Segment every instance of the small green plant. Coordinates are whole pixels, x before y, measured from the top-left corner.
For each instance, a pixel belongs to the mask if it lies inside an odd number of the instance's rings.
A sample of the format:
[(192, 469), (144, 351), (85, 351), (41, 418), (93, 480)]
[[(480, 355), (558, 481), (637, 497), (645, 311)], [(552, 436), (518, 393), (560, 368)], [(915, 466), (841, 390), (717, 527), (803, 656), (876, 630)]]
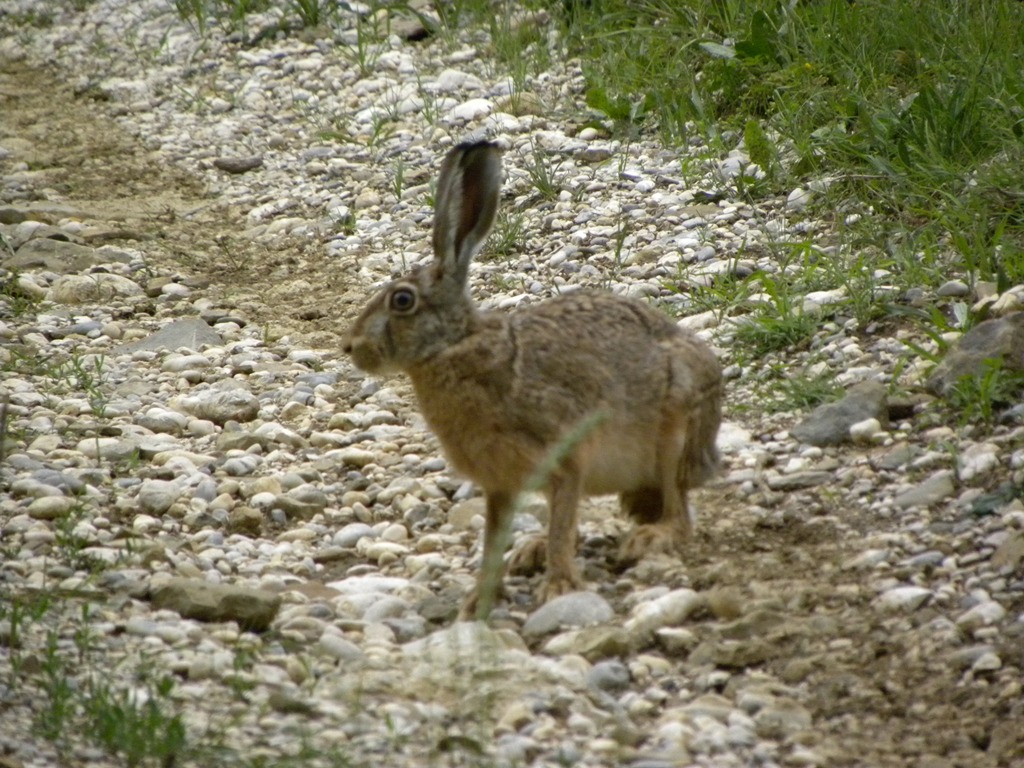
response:
[(88, 541), (84, 539), (75, 532), (76, 526), (87, 515), (87, 507), (82, 503), (77, 503), (69, 512), (56, 520), (54, 526), (55, 544), (63, 563), (77, 570), (92, 571), (102, 564), (83, 554), (83, 550), (88, 546)]
[(173, 678), (164, 676), (138, 690), (116, 690), (100, 678), (94, 678), (85, 690), (82, 713), (86, 726), (85, 731), (95, 743), (113, 755), (119, 756), (131, 767), (149, 764), (161, 766), (174, 765), (187, 747), (187, 736), (184, 723), (171, 698), (174, 686)]
[(953, 387), (947, 395), (948, 401), (958, 413), (961, 426), (968, 424), (980, 423), (990, 427), (996, 423), (1000, 410), (1008, 405), (1019, 402), (1024, 391), (1024, 372), (1007, 368), (1001, 359), (986, 360), (983, 370), (975, 374), (962, 377)]
[(315, 27), (321, 25), (326, 19), (328, 8), (327, 4), (321, 0), (289, 0), (289, 7), (299, 18), (301, 24), (305, 27)]
[(44, 696), (37, 714), (35, 725), (40, 735), (49, 740), (56, 741), (66, 732), (68, 721), (74, 716), (76, 688), (73, 684), (73, 679), (61, 655), (59, 635), (56, 630), (48, 630), (45, 649), (41, 664), (41, 676), (40, 685)]
[(369, 77), (375, 69), (379, 59), (386, 49), (381, 40), (381, 33), (376, 14), (371, 13), (368, 17), (357, 15), (355, 25), (355, 44), (341, 49), (357, 66), (361, 77)]
[(179, 18), (187, 23), (201, 36), (205, 36), (210, 18), (211, 7), (208, 0), (174, 0), (174, 6)]
[(623, 96), (614, 97), (609, 94), (606, 88), (600, 85), (594, 85), (586, 90), (585, 99), (587, 105), (611, 123), (612, 133), (629, 141), (637, 137), (642, 126), (653, 110), (654, 104), (653, 98), (649, 93), (635, 98)]
[(370, 134), (366, 139), (366, 145), (370, 148), (375, 148), (385, 143), (395, 135), (396, 128), (393, 116), (389, 114), (382, 113), (374, 115)]
[[(5, 310), (15, 317), (19, 317), (32, 312), (37, 308), (39, 302), (38, 298), (22, 289), (19, 283), (19, 273), (14, 270), (6, 271), (0, 279), (0, 312)], [(0, 239), (0, 245), (7, 245), (5, 240)]]
[[(246, 20), (251, 14), (262, 12), (271, 7), (271, 0), (173, 0), (175, 10), (180, 19), (189, 24), (200, 37), (205, 36), (213, 23), (225, 29), (245, 31)], [(92, 0), (75, 0), (79, 2)]]
[(735, 337), (738, 349), (759, 359), (769, 353), (797, 346), (808, 341), (818, 329), (819, 323), (818, 319), (802, 310), (799, 297), (794, 297), (789, 286), (766, 274), (761, 274), (760, 279), (762, 290), (768, 300), (758, 305), (756, 311), (738, 323), (735, 330)]
[(550, 201), (556, 199), (563, 188), (562, 183), (558, 177), (558, 170), (562, 163), (561, 159), (553, 162), (538, 145), (533, 145), (531, 157), (525, 166), (525, 170), (532, 185), (542, 199)]
[(546, 71), (550, 68), (551, 54), (546, 37), (547, 25), (523, 12), (518, 3), (501, 0), (496, 7), (492, 7), (486, 18), (489, 26), (491, 49), (502, 74), (507, 74), (512, 84), (512, 93), (521, 92), (526, 86), (529, 77)]
[(484, 252), (493, 258), (508, 261), (512, 260), (521, 255), (525, 241), (525, 226), (524, 215), (520, 212), (509, 209), (501, 209), (498, 214), (494, 228), (488, 240), (487, 246)]
[(441, 110), (437, 94), (425, 89), (421, 83), (418, 87), (418, 94), (422, 104), (420, 113), (429, 125), (434, 126), (438, 123), (441, 117)]
[(843, 390), (831, 372), (812, 376), (795, 373), (784, 367), (772, 368), (770, 380), (758, 389), (764, 397), (762, 401), (767, 412), (784, 412), (809, 410), (821, 404), (836, 400)]
[(105, 376), (105, 355), (82, 355), (75, 353), (68, 360), (57, 365), (55, 375), (77, 391), (81, 391), (86, 395), (94, 415), (100, 417), (104, 415), (109, 398), (103, 390), (103, 383)]
[(625, 246), (632, 230), (629, 218), (623, 215), (619, 217), (618, 225), (613, 237), (613, 276), (618, 276), (622, 269), (625, 259)]
[(773, 179), (776, 174), (778, 165), (777, 150), (768, 138), (759, 120), (750, 117), (744, 127), (744, 143), (751, 161), (760, 167), (764, 172), (769, 180)]
[(405, 172), (404, 160), (400, 157), (396, 159), (391, 176), (391, 190), (397, 201), (401, 202), (404, 188)]
[(0, 401), (0, 464), (1, 466), (6, 458), (7, 448), (7, 439), (11, 431), (9, 427), (9, 394), (5, 393)]
[(6, 646), (9, 652), (11, 674), (7, 683), (13, 688), (20, 684), (24, 659), (22, 655), (23, 636), (49, 612), (53, 606), (52, 597), (46, 592), (32, 593), (21, 595), (0, 592), (0, 620), (8, 621), (8, 634)]

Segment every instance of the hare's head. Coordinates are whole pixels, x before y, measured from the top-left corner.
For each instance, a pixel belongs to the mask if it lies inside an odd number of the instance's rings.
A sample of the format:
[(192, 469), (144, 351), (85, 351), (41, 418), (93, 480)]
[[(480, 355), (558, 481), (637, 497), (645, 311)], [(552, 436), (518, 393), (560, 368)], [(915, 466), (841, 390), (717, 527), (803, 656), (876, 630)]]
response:
[(366, 306), (345, 337), (344, 348), (359, 368), (371, 373), (401, 370), (433, 356), (470, 333), (476, 310), (467, 293), (468, 266), (489, 233), (495, 217), (499, 194), (501, 170), (500, 152), (497, 146), (488, 142), (458, 145), (450, 151), (443, 162), (438, 180), (433, 231), (434, 262), (388, 283)]

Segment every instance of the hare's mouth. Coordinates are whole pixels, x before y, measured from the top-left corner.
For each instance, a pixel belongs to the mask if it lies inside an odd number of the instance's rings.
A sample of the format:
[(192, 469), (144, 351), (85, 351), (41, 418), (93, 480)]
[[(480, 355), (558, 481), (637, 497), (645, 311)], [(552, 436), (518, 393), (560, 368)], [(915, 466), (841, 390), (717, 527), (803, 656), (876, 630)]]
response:
[(384, 366), (384, 359), (374, 347), (368, 344), (361, 344), (357, 342), (348, 344), (345, 349), (356, 367), (368, 373), (379, 373)]
[(386, 355), (374, 344), (355, 339), (354, 341), (345, 344), (344, 349), (356, 367), (369, 374), (385, 374), (398, 372), (401, 368), (396, 362)]

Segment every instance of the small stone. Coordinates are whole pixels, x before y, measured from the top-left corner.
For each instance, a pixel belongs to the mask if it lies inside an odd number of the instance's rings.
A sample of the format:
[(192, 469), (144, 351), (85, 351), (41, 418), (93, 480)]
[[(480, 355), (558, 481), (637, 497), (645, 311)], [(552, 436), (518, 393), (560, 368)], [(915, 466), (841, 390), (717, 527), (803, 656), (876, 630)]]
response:
[(259, 168), (263, 165), (263, 157), (259, 155), (251, 155), (253, 156), (235, 157), (222, 157), (214, 159), (213, 165), (219, 169), (232, 174), (241, 174)]
[(338, 457), (342, 463), (360, 468), (372, 463), (377, 459), (376, 454), (368, 450), (351, 447), (340, 450), (338, 453)]
[(694, 612), (706, 604), (706, 599), (691, 589), (681, 588), (670, 592), (658, 598), (638, 604), (633, 610), (630, 618), (625, 622), (624, 627), (631, 637), (634, 643), (639, 646), (647, 642), (654, 632), (663, 627), (677, 626)]
[(945, 298), (962, 298), (970, 295), (970, 287), (964, 282), (960, 280), (951, 280), (942, 284), (936, 291), (937, 296)]
[(880, 422), (874, 417), (852, 424), (849, 429), (850, 438), (855, 443), (864, 444), (871, 443), (875, 435), (883, 431)]
[(982, 627), (999, 623), (1006, 616), (1006, 610), (999, 603), (992, 600), (988, 600), (978, 604), (961, 615), (956, 620), (956, 625), (968, 632), (973, 632)]
[(927, 507), (945, 500), (955, 493), (955, 488), (952, 471), (943, 470), (936, 473), (920, 484), (898, 495), (893, 501), (896, 506), (903, 509), (914, 507)]
[(454, 107), (447, 113), (446, 118), (452, 122), (471, 122), (487, 116), (491, 113), (493, 106), (487, 99), (479, 98), (474, 98), (466, 101)]
[(354, 643), (337, 634), (330, 632), (324, 632), (315, 646), (315, 650), (324, 656), (346, 662), (354, 662), (361, 661), (364, 657), (363, 651)]
[(792, 736), (801, 731), (807, 730), (812, 724), (811, 713), (804, 707), (796, 702), (780, 699), (760, 710), (754, 716), (757, 735), (763, 738), (780, 739)]
[(259, 412), (259, 400), (246, 390), (240, 388), (230, 379), (224, 383), (179, 399), (178, 406), (186, 412), (200, 419), (208, 420), (222, 426), (228, 421), (248, 422), (254, 420)]
[(822, 485), (834, 481), (833, 473), (825, 471), (806, 470), (784, 474), (773, 474), (766, 476), (766, 483), (771, 490), (780, 491), (790, 491)]
[(959, 649), (950, 654), (949, 659), (954, 669), (961, 670), (972, 668), (982, 657), (991, 654), (995, 654), (995, 650), (991, 645), (985, 644)]
[(166, 358), (161, 366), (161, 370), (167, 372), (181, 372), (196, 369), (208, 368), (212, 363), (209, 358), (199, 354), (193, 354), (189, 355), (171, 355)]
[(606, 600), (595, 592), (582, 591), (562, 595), (546, 603), (529, 616), (523, 627), (523, 634), (527, 636), (543, 635), (565, 627), (584, 627), (609, 621), (614, 615), (614, 611)]
[(631, 648), (629, 635), (622, 628), (608, 625), (600, 625), (558, 633), (544, 644), (544, 653), (554, 656), (579, 655), (592, 662), (610, 658), (621, 657), (629, 653)]
[(216, 584), (197, 579), (186, 579), (174, 578), (154, 589), (150, 600), (156, 608), (174, 610), (183, 617), (209, 622), (236, 621), (243, 629), (259, 632), (267, 629), (280, 607), (281, 597), (265, 590), (221, 584)]
[(812, 191), (797, 187), (788, 194), (786, 202), (786, 209), (792, 212), (801, 212), (810, 204), (814, 196)]
[(240, 506), (232, 508), (228, 517), (228, 528), (230, 532), (254, 536), (260, 535), (264, 521), (263, 514), (258, 510), (248, 506)]
[(28, 506), (27, 512), (30, 517), (37, 520), (55, 520), (65, 518), (74, 507), (76, 503), (74, 499), (62, 496), (44, 496), (34, 499)]
[(1020, 563), (1024, 561), (1024, 531), (1015, 531), (997, 547), (991, 558), (993, 566), (1003, 571), (1011, 571), (1017, 568)]
[(616, 659), (603, 661), (596, 663), (587, 676), (587, 683), (590, 688), (613, 693), (624, 690), (628, 687), (631, 678), (629, 670), (622, 662)]
[(933, 593), (925, 588), (913, 586), (903, 586), (886, 590), (875, 601), (876, 606), (881, 610), (895, 612), (912, 612), (922, 606), (931, 598)]
[(958, 473), (961, 481), (967, 482), (979, 476), (987, 474), (999, 466), (999, 447), (991, 443), (977, 443), (966, 446), (958, 455)]
[(1002, 666), (1002, 662), (999, 656), (993, 652), (989, 652), (981, 655), (970, 668), (976, 672), (989, 672), (999, 670)]
[(409, 540), (409, 533), (407, 528), (403, 525), (397, 523), (388, 526), (380, 533), (380, 537), (385, 541), (396, 542), (404, 542)]
[(486, 500), (481, 497), (475, 497), (455, 504), (449, 509), (447, 519), (452, 526), (460, 530), (469, 530), (474, 528), (476, 520), (482, 522), (486, 514)]
[(375, 538), (379, 535), (376, 529), (367, 524), (358, 522), (346, 525), (333, 536), (332, 543), (334, 546), (346, 548), (355, 547), (358, 542), (365, 537)]
[(141, 484), (137, 498), (141, 509), (151, 514), (158, 515), (165, 513), (178, 498), (180, 494), (180, 490), (178, 484), (172, 481), (156, 480), (146, 480)]
[(890, 550), (882, 549), (868, 549), (844, 562), (841, 567), (846, 570), (866, 569), (873, 568), (883, 563), (888, 562), (891, 556)]

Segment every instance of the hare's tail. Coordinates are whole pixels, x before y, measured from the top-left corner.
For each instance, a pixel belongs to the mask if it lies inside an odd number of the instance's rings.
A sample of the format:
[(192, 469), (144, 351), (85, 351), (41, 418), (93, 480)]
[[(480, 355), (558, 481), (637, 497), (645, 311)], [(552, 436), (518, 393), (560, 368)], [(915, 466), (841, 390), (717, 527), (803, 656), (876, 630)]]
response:
[(716, 475), (720, 466), (720, 456), (717, 446), (717, 434), (720, 426), (722, 401), (721, 392), (717, 389), (708, 393), (700, 404), (690, 408), (685, 427), (686, 439), (684, 449), (680, 458), (679, 476), (683, 489), (689, 489), (699, 487)]

